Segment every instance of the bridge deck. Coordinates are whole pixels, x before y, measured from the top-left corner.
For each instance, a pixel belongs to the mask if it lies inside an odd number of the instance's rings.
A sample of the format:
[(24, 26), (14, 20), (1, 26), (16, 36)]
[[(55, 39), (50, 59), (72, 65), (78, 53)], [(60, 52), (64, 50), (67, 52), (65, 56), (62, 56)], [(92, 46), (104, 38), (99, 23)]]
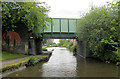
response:
[(77, 19), (73, 19), (61, 18), (53, 18), (51, 19), (53, 23), (54, 24), (48, 23), (47, 30), (44, 30), (43, 38), (45, 39), (46, 38), (54, 38), (55, 40), (55, 38), (59, 39), (57, 38), (62, 39), (74, 39), (75, 37), (77, 23)]
[(60, 32), (62, 33), (56, 32), (53, 33), (47, 32), (43, 34), (43, 38), (46, 39), (75, 39), (76, 38), (75, 33), (66, 33)]

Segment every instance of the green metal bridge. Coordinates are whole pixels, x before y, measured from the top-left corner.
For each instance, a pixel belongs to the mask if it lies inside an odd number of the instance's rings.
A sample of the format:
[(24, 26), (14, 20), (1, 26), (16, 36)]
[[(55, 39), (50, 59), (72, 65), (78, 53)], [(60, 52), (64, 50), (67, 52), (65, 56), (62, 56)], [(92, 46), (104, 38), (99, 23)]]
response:
[(42, 52), (42, 43), (43, 39), (76, 39), (77, 45), (77, 49), (76, 53), (77, 55), (82, 57), (84, 58), (89, 57), (89, 53), (87, 52), (86, 43), (85, 41), (81, 41), (77, 39), (76, 32), (77, 23), (77, 19), (60, 18), (53, 18), (51, 19), (53, 23), (48, 23), (47, 30), (44, 30), (43, 28), (43, 32), (42, 37), (37, 38), (29, 40), (31, 46), (31, 50), (28, 51), (31, 52), (31, 51), (33, 52), (29, 54), (41, 54)]
[(43, 39), (75, 39), (76, 37), (75, 33), (76, 34), (77, 19), (73, 19), (63, 18), (53, 18), (51, 19), (53, 23), (54, 24), (48, 23), (47, 29), (48, 28), (47, 30), (44, 30), (43, 37)]

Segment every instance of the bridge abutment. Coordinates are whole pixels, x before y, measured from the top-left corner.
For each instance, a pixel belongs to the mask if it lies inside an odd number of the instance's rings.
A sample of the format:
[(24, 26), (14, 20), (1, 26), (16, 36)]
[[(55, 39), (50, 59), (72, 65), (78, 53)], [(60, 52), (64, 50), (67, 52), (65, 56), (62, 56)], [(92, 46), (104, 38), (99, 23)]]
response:
[(35, 38), (35, 54), (38, 55), (42, 54), (42, 46), (43, 38), (39, 37), (37, 38)]
[(77, 55), (81, 57), (86, 58), (85, 51), (86, 53), (85, 48), (83, 41), (81, 41), (77, 40)]
[(28, 54), (31, 55), (35, 55), (35, 43), (34, 39), (29, 39), (28, 44)]
[(77, 53), (78, 57), (81, 56), (79, 57), (86, 58), (91, 57), (91, 53), (90, 52), (89, 53), (86, 45), (88, 44), (84, 41), (81, 41), (77, 39)]
[(77, 40), (77, 55), (81, 57), (86, 58), (87, 56), (87, 55), (86, 42), (81, 41)]
[(28, 44), (28, 54), (31, 55), (40, 55), (42, 52), (42, 43), (43, 39), (39, 37), (40, 38), (37, 38), (29, 39)]

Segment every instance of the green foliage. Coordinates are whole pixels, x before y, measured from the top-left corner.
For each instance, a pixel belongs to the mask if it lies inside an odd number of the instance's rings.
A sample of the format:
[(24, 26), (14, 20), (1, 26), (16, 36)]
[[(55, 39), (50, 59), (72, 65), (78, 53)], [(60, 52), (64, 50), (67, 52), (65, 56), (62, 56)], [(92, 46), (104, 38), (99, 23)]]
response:
[(49, 51), (45, 48), (42, 48), (42, 51)]
[(39, 62), (38, 58), (34, 57), (30, 57), (30, 59), (28, 61), (28, 66), (32, 66)]
[(87, 15), (83, 16), (80, 20), (79, 18), (77, 29), (77, 35), (80, 41), (86, 41), (88, 50), (90, 51), (88, 52), (92, 52), (93, 56), (99, 58), (103, 60), (111, 60), (115, 61), (117, 57), (117, 55), (112, 52), (117, 51), (120, 43), (120, 39), (119, 37), (120, 35), (118, 34), (119, 32), (118, 28), (119, 30), (120, 25), (118, 25), (120, 21), (118, 19), (118, 2), (114, 3), (112, 3), (107, 6), (97, 7), (98, 8), (93, 8), (89, 11), (90, 12), (85, 14)]
[(4, 31), (8, 31), (9, 30), (13, 31), (15, 27), (16, 28), (17, 27), (16, 24), (20, 22), (24, 23), (28, 29), (28, 30), (32, 30), (37, 38), (37, 36), (40, 36), (41, 32), (42, 34), (43, 28), (43, 27), (46, 28), (48, 27), (46, 27), (49, 21), (50, 23), (51, 21), (48, 16), (47, 13), (49, 11), (49, 7), (44, 3), (40, 2), (42, 3), (32, 2), (3, 2), (2, 5), (2, 24)]
[[(49, 59), (49, 55), (40, 55), (40, 56), (34, 56), (35, 57), (30, 59), (30, 58), (27, 58), (20, 60), (11, 63), (4, 64), (2, 65), (2, 70), (0, 70), (1, 72), (5, 72), (5, 71), (11, 71), (15, 69), (18, 69), (19, 67), (21, 67), (21, 66), (29, 66), (34, 65), (29, 63), (29, 65), (28, 65), (28, 61), (31, 60), (31, 62), (33, 63), (33, 62), (36, 63), (40, 61), (47, 61)], [(36, 61), (36, 57), (39, 61)], [(33, 61), (33, 60), (35, 60)], [(36, 61), (36, 62), (35, 61)], [(34, 64), (35, 65), (35, 64)], [(0, 66), (1, 67), (1, 66)]]
[(59, 45), (60, 47), (61, 45), (62, 47), (65, 42), (64, 38), (63, 40), (59, 40), (58, 46)]
[(10, 71), (15, 70), (13, 69), (18, 69), (21, 65), (21, 63), (19, 64), (9, 66), (3, 67), (1, 72)]
[(45, 44), (50, 45), (56, 45), (56, 43), (52, 40), (54, 39), (46, 39), (42, 42)]
[(47, 43), (47, 39), (44, 39), (43, 41), (43, 45)]
[(76, 43), (74, 44), (68, 40), (63, 39), (59, 41), (58, 45), (61, 46), (65, 47), (69, 49), (70, 49), (70, 51), (74, 52), (78, 51), (76, 49)]
[(120, 61), (119, 63), (118, 61), (116, 65), (120, 65)]
[(64, 39), (61, 40), (60, 39), (58, 45), (61, 46), (69, 48), (69, 44), (70, 44), (72, 43), (68, 40)]
[(77, 48), (76, 50), (77, 46), (75, 43), (73, 46), (72, 44), (71, 51), (73, 52), (77, 52)]
[(52, 39), (48, 39), (47, 42), (48, 45), (53, 45), (54, 43)]
[(71, 49), (71, 48), (73, 45), (72, 41), (71, 43), (70, 41), (67, 46), (67, 48)]

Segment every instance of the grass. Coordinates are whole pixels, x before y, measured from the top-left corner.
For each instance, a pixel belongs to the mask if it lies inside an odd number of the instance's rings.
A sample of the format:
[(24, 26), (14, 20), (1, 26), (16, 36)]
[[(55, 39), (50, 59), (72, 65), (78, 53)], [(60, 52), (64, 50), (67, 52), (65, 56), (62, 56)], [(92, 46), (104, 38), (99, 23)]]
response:
[[(35, 58), (35, 60), (37, 59), (39, 61), (36, 61), (38, 62), (34, 61), (33, 60), (33, 64), (36, 63), (35, 64), (41, 61), (45, 61), (48, 60), (48, 59), (50, 55), (37, 55), (35, 56), (30, 56), (26, 58), (13, 62), (5, 64), (2, 64), (0, 67), (0, 72), (13, 71), (11, 70), (17, 69), (22, 66), (30, 66), (29, 63), (31, 57)], [(9, 59), (13, 58), (25, 56), (25, 55), (20, 56), (22, 55), (20, 54), (13, 54), (5, 52), (4, 51), (3, 57), (4, 55), (4, 59), (7, 59), (11, 58)], [(8, 57), (9, 55), (10, 57)], [(7, 56), (6, 57), (6, 55), (7, 55)], [(13, 56), (11, 56), (11, 55), (12, 55)], [(19, 55), (19, 56), (18, 57), (18, 55)]]
[(0, 59), (1, 60), (6, 60), (10, 59), (19, 58), (26, 57), (28, 55), (14, 53), (2, 52), (2, 59)]
[(42, 51), (48, 51), (47, 48), (42, 48)]
[[(2, 65), (2, 67), (10, 66), (20, 64), (22, 62), (27, 62), (30, 58), (31, 57), (27, 58), (17, 61), (10, 63)], [(43, 55), (39, 56), (36, 56), (37, 57), (35, 58), (41, 59), (43, 59), (49, 56), (47, 55), (45, 56)], [(36, 57), (34, 56), (32, 56), (34, 57)]]
[(48, 55), (43, 55), (39, 56), (35, 56), (37, 57), (35, 58), (42, 59), (46, 57), (48, 57)]

